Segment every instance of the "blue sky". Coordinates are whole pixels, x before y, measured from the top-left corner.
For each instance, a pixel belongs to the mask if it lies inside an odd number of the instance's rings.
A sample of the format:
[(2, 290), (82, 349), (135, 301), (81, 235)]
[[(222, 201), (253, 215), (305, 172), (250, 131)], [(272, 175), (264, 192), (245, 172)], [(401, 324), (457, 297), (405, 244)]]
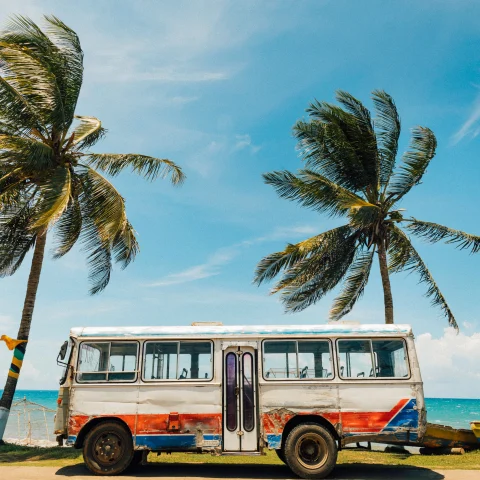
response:
[[(410, 128), (418, 124), (430, 127), (438, 137), (438, 152), (422, 184), (411, 191), (402, 204), (412, 216), (480, 234), (477, 199), (480, 172), (480, 27), (480, 3), (464, 0), (424, 0), (393, 2), (376, 1), (190, 2), (83, 0), (81, 9), (76, 1), (0, 1), (3, 22), (15, 12), (40, 20), (42, 13), (54, 13), (79, 33), (85, 54), (84, 86), (76, 113), (99, 117), (110, 133), (95, 149), (99, 152), (135, 152), (169, 158), (181, 165), (189, 178), (179, 189), (162, 180), (151, 184), (127, 174), (113, 181), (127, 200), (128, 215), (139, 235), (142, 253), (126, 271), (116, 270), (106, 291), (95, 297), (88, 296), (87, 273), (82, 252), (78, 248), (60, 261), (47, 260), (43, 271), (28, 350), (19, 388), (56, 388), (59, 373), (54, 359), (71, 326), (87, 325), (170, 324), (187, 325), (194, 321), (221, 321), (226, 324), (325, 323), (334, 294), (300, 314), (285, 315), (277, 298), (268, 295), (269, 286), (258, 288), (251, 284), (255, 264), (265, 255), (340, 223), (278, 198), (271, 187), (264, 185), (260, 173), (282, 168), (294, 171), (301, 166), (290, 129), (313, 99), (333, 101), (335, 89), (346, 89), (370, 106), (370, 91), (383, 88), (395, 98), (402, 120), (403, 130), (400, 152), (407, 148)], [(480, 321), (478, 310), (480, 258), (444, 245), (431, 246), (415, 242), (453, 310), (462, 329), (459, 337), (446, 330), (447, 322), (423, 295), (424, 289), (413, 275), (400, 274), (392, 278), (396, 323), (412, 323), (418, 339), (427, 396), (480, 397)], [(30, 259), (14, 277), (0, 280), (0, 332), (16, 336)], [(346, 319), (370, 323), (383, 323), (383, 297), (376, 265), (364, 297)], [(0, 385), (4, 381), (11, 354), (0, 348)]]

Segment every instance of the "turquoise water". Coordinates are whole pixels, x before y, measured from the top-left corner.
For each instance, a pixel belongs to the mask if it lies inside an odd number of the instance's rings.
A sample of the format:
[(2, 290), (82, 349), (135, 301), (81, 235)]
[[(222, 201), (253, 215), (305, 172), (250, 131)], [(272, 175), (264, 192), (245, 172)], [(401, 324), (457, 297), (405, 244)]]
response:
[[(470, 421), (476, 420), (480, 420), (480, 399), (426, 398), (427, 413), (427, 418), (429, 422), (452, 426), (455, 428), (470, 428)], [(44, 411), (41, 409), (37, 409), (30, 412), (31, 420), (31, 438), (46, 439), (47, 431), (49, 432), (49, 440), (53, 440), (53, 412)], [(42, 405), (52, 410), (56, 409), (56, 403), (58, 391), (44, 390), (21, 390), (16, 392), (15, 403), (25, 398), (29, 401)], [(29, 435), (28, 426), (24, 423), (25, 414), (23, 409), (23, 405), (19, 405), (11, 416), (8, 423), (5, 438), (24, 438)]]

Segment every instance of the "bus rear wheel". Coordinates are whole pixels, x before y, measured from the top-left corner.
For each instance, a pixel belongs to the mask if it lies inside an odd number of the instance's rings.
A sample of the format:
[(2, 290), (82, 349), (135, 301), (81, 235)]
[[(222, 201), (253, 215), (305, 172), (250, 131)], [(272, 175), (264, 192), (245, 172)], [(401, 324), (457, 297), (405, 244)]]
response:
[(131, 464), (134, 453), (132, 435), (124, 426), (116, 422), (106, 421), (95, 426), (88, 434), (84, 442), (83, 453), (84, 462), (89, 470), (96, 475), (117, 475), (124, 471)]
[(335, 440), (328, 430), (320, 425), (313, 423), (307, 423), (296, 426), (289, 434), (285, 443), (284, 451), (286, 462), (292, 471), (299, 476), (306, 479), (313, 479), (324, 478), (332, 471), (335, 466), (337, 458), (337, 446)]

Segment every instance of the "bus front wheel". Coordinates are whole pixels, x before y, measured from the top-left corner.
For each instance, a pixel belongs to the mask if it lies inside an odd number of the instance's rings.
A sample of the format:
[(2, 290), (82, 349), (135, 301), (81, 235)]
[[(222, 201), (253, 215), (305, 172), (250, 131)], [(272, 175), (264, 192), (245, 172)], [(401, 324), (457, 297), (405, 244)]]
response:
[(132, 435), (124, 426), (116, 422), (106, 421), (94, 426), (85, 439), (83, 450), (83, 457), (86, 465), (90, 471), (96, 475), (117, 475), (122, 472), (130, 465), (134, 453)]
[(320, 425), (313, 423), (306, 423), (297, 426), (290, 432), (285, 442), (284, 453), (287, 464), (294, 473), (303, 478), (308, 479), (312, 479), (323, 478), (329, 474), (335, 466), (337, 458), (337, 446), (335, 440), (329, 431)]

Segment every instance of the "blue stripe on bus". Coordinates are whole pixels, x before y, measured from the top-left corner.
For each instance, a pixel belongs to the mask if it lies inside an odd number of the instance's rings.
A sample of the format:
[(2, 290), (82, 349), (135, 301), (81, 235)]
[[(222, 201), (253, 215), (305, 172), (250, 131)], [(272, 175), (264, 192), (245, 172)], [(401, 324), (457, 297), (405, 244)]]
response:
[(383, 430), (385, 432), (394, 431), (398, 429), (399, 427), (404, 428), (418, 428), (419, 424), (419, 415), (418, 411), (416, 407), (416, 399), (411, 399), (402, 409), (387, 425)]
[(281, 447), (282, 439), (282, 435), (280, 434), (267, 434), (267, 437), (268, 447), (272, 449), (280, 449)]
[[(195, 434), (164, 434), (160, 435), (136, 435), (136, 446), (145, 447), (151, 449), (160, 449), (171, 448), (188, 449), (197, 447), (196, 436)], [(205, 441), (214, 443), (214, 445), (203, 445), (206, 446), (220, 446), (221, 442), (221, 435), (207, 434), (203, 436), (203, 440)]]

